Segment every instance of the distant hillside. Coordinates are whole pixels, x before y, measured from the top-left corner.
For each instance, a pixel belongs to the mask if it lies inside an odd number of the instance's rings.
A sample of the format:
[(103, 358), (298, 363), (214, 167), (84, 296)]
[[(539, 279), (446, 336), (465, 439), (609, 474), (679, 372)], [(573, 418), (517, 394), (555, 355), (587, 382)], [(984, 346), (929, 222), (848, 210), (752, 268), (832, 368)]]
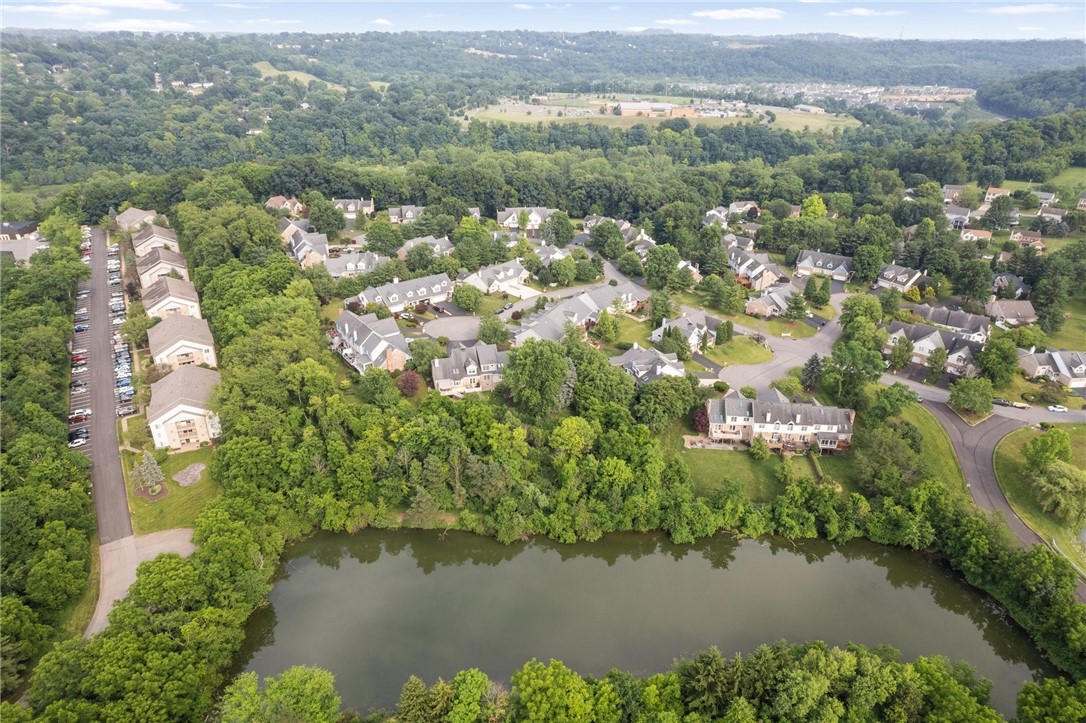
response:
[(1086, 107), (1086, 65), (1064, 70), (1049, 70), (1033, 73), (1010, 81), (989, 83), (978, 88), (976, 99), (981, 107), (995, 113), (1016, 118), (1032, 118)]

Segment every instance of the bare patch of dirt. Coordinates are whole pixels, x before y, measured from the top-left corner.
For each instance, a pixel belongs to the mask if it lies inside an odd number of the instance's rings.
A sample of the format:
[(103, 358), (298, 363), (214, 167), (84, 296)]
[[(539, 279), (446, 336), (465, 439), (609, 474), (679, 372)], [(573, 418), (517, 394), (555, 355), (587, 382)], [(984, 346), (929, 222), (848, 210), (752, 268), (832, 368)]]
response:
[(202, 473), (207, 466), (202, 463), (194, 463), (173, 475), (172, 479), (177, 482), (180, 486), (185, 487), (193, 485), (200, 481)]

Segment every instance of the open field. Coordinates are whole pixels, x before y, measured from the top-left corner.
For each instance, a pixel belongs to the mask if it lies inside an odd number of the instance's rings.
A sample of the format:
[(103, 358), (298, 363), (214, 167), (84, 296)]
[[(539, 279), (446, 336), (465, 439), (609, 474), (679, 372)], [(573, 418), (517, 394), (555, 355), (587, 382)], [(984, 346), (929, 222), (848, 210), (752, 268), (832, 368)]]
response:
[(769, 361), (773, 358), (773, 353), (747, 336), (735, 336), (731, 341), (723, 345), (710, 347), (705, 354), (708, 358), (723, 365), (760, 364)]
[(340, 85), (323, 80), (311, 74), (300, 71), (283, 71), (276, 69), (269, 61), (261, 61), (254, 64), (254, 65), (264, 78), (279, 76), (285, 76), (291, 80), (307, 85), (312, 81), (316, 81), (327, 85), (338, 92), (342, 93), (346, 93), (346, 88)]
[[(187, 452), (171, 454), (161, 466), (165, 479), (164, 485), (169, 491), (166, 497), (153, 501), (134, 495), (136, 483), (132, 471), (136, 456), (129, 452), (122, 452), (126, 475), (130, 509), (132, 513), (133, 530), (137, 534), (146, 534), (181, 527), (193, 527), (196, 519), (210, 500), (221, 494), (221, 485), (210, 476), (210, 469), (214, 448), (207, 447)], [(194, 463), (205, 464), (199, 483), (183, 487), (173, 480), (173, 475)]]
[[(1066, 169), (1048, 181), (1031, 183), (1027, 181), (1006, 180), (1001, 186), (1013, 190), (1022, 190), (1029, 189), (1040, 190), (1042, 186), (1050, 184), (1060, 188), (1071, 188), (1086, 187), (1086, 167), (1077, 167), (1073, 166)], [(1073, 207), (1076, 198), (1060, 198), (1062, 205)]]
[(1081, 350), (1086, 346), (1086, 294), (1080, 294), (1068, 300), (1064, 307), (1065, 320), (1058, 332), (1048, 335), (1049, 347), (1058, 349)]
[(384, 93), (387, 89), (390, 83), (379, 81), (369, 81), (368, 84), (371, 88), (379, 92)]
[[(1046, 514), (1034, 498), (1028, 479), (1028, 472), (1022, 454), (1023, 447), (1031, 439), (1042, 434), (1039, 429), (1027, 428), (1015, 431), (1002, 440), (995, 450), (994, 463), (997, 480), (1015, 513), (1032, 529), (1049, 544), (1054, 538), (1060, 550), (1069, 557), (1080, 570), (1086, 570), (1086, 553), (1076, 539), (1076, 532), (1061, 524), (1054, 518)], [(1077, 467), (1086, 469), (1086, 424), (1057, 425), (1071, 436), (1072, 462)]]

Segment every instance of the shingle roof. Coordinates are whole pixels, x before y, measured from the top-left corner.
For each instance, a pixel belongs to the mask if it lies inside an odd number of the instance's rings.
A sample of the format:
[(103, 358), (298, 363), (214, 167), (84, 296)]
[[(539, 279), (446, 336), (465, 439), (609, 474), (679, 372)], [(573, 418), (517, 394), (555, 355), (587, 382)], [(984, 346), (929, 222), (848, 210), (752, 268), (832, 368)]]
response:
[(198, 302), (199, 298), (194, 286), (191, 282), (180, 279), (176, 279), (169, 277), (162, 277), (143, 289), (141, 300), (146, 308), (150, 308), (164, 299), (170, 297)]
[(381, 362), (390, 347), (402, 351), (409, 359), (408, 343), (393, 318), (380, 319), (373, 313), (360, 316), (344, 309), (334, 325), (339, 336), (371, 364)]
[(477, 342), (470, 346), (459, 343), (454, 343), (449, 345), (447, 358), (432, 359), (432, 373), (435, 383), (441, 380), (459, 381), (468, 376), (467, 370), (470, 365), (476, 366), (476, 374), (481, 373), (484, 366), (493, 366), (493, 371), (500, 372), (507, 362), (507, 352), (499, 351), (495, 345)]
[(496, 212), (497, 223), (502, 224), (511, 218), (519, 218), (520, 211), (524, 211), (530, 214), (534, 212), (540, 217), (540, 222), (544, 221), (551, 215), (558, 210), (544, 207), (512, 207)]
[(161, 352), (166, 350), (174, 343), (182, 340), (205, 345), (213, 345), (214, 340), (207, 321), (199, 318), (177, 314), (168, 316), (159, 323), (147, 330), (148, 346), (152, 356), (156, 356)]
[(1027, 300), (997, 300), (988, 303), (986, 307), (986, 312), (991, 316), (1018, 320), (1036, 318), (1036, 312), (1031, 302)]
[(801, 251), (798, 257), (796, 267), (807, 266), (815, 268), (835, 269), (839, 267), (844, 267), (847, 272), (851, 272), (853, 262), (852, 257), (809, 250), (806, 249)]
[(731, 396), (721, 399), (711, 399), (706, 403), (710, 422), (721, 423), (728, 417), (750, 418), (754, 423), (765, 424), (780, 422), (782, 426), (790, 423), (808, 425), (836, 425), (841, 433), (852, 432), (853, 411), (849, 409), (822, 406), (817, 404), (772, 402), (746, 399), (742, 397)]
[(153, 249), (147, 254), (136, 261), (137, 272), (142, 273), (160, 263), (167, 264), (178, 268), (187, 270), (187, 263), (185, 257), (169, 248), (158, 247)]
[(969, 356), (975, 355), (983, 349), (983, 344), (970, 340), (957, 333), (924, 324), (911, 324), (894, 320), (887, 328), (892, 336), (899, 331), (914, 344), (925, 339), (938, 339), (938, 345), (946, 349), (947, 353), (951, 355), (963, 351), (968, 351)]
[(132, 207), (116, 215), (115, 222), (119, 228), (132, 228), (144, 222), (148, 216), (153, 217), (157, 215), (157, 212), (153, 210), (144, 210)]
[(678, 359), (675, 353), (666, 354), (654, 348), (642, 348), (635, 343), (633, 347), (621, 355), (610, 357), (610, 363), (620, 367), (629, 374), (639, 383), (645, 383), (658, 380), (666, 376), (681, 376), (685, 373), (683, 364)]
[(956, 329), (964, 330), (972, 333), (989, 330), (990, 321), (987, 317), (973, 314), (967, 312), (935, 307), (925, 304), (914, 306), (912, 313), (932, 323)]
[(324, 259), (325, 266), (331, 276), (335, 278), (343, 275), (348, 272), (367, 272), (382, 264), (389, 262), (390, 258), (368, 251), (350, 251), (341, 253), (337, 256), (329, 256)]
[(145, 227), (133, 235), (132, 240), (133, 246), (138, 246), (154, 237), (157, 237), (177, 243), (177, 233), (172, 229), (151, 224)]
[(648, 298), (649, 292), (631, 281), (614, 287), (604, 284), (592, 288), (574, 297), (567, 298), (540, 314), (524, 321), (519, 329), (512, 330), (515, 338), (526, 338), (534, 334), (540, 338), (555, 341), (561, 339), (567, 322), (579, 325), (598, 317), (600, 311), (609, 307), (615, 299), (620, 297), (638, 302)]
[[(374, 288), (370, 287), (364, 290), (357, 298), (364, 303), (376, 302), (386, 304), (413, 303), (437, 293), (449, 290), (450, 282), (449, 278), (444, 272), (424, 277), (401, 281), (397, 281)], [(435, 287), (440, 291), (434, 292)], [(395, 300), (390, 301), (394, 296)]]
[(192, 365), (180, 367), (151, 385), (151, 400), (147, 412), (147, 420), (151, 422), (178, 405), (184, 403), (207, 409), (213, 387), (219, 384), (221, 379), (219, 372)]
[(429, 246), (436, 256), (442, 256), (451, 253), (454, 247), (451, 241), (446, 237), (437, 238), (431, 235), (419, 237), (405, 241), (402, 247), (402, 252), (406, 253), (415, 247), (424, 244)]

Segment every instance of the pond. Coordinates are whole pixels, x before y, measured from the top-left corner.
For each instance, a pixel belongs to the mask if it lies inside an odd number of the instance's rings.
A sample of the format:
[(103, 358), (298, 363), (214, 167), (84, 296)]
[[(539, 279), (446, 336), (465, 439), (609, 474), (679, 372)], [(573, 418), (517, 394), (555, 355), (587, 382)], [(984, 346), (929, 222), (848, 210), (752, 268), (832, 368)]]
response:
[(661, 535), (613, 534), (597, 542), (567, 546), (544, 540), (506, 547), (487, 537), (455, 532), (367, 530), (357, 534), (318, 534), (287, 548), (269, 603), (251, 616), (235, 670), (275, 676), (292, 665), (316, 665), (332, 671), (345, 705), (362, 712), (395, 706), (402, 684), (414, 673), (430, 684), (473, 666), (502, 681), (531, 658), (560, 660), (582, 674), (601, 675), (614, 666), (640, 675), (666, 671), (674, 659), (717, 644), (726, 656), (778, 640), (893, 645), (909, 660), (933, 653), (966, 660), (994, 683), (991, 705), (1008, 717), (1014, 712), (1014, 697), (1024, 681), (1055, 674), (1019, 627), (989, 598), (973, 589), (939, 561), (917, 553), (858, 540), (840, 547), (824, 541), (737, 540), (723, 535), (681, 547)]

